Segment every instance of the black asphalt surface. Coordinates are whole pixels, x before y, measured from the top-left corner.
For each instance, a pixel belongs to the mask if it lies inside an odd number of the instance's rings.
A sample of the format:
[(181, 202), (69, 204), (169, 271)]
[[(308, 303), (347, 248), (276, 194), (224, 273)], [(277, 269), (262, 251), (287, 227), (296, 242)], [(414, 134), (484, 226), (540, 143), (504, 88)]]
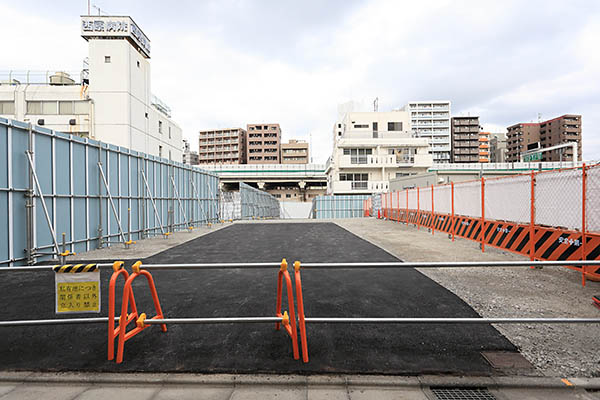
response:
[[(125, 343), (125, 362), (120, 365), (107, 361), (107, 343), (106, 324), (0, 328), (0, 365), (3, 370), (192, 372), (215, 373), (329, 373), (396, 374), (411, 375), (431, 373), (488, 375), (494, 372), (481, 355), (481, 351), (516, 351), (515, 347), (491, 325), (436, 325), (316, 324), (307, 326), (310, 361), (307, 365), (292, 358), (291, 339), (282, 331), (275, 331), (273, 324), (170, 325), (166, 334), (154, 325)], [(362, 270), (304, 270), (302, 276), (306, 317), (479, 317), (475, 311), (455, 295), (414, 269), (366, 269)], [(288, 261), (323, 262), (397, 261), (392, 255), (332, 223), (291, 224), (236, 224), (201, 237), (146, 259), (145, 263), (247, 262), (279, 262), (284, 256)], [(276, 302), (277, 270), (250, 270), (236, 269), (213, 271), (157, 271), (153, 273), (165, 317), (274, 316)], [(0, 320), (54, 318), (54, 273), (10, 273), (0, 274), (0, 293), (4, 306), (0, 310)], [(151, 299), (144, 278), (133, 284), (139, 311), (154, 315)], [(107, 315), (108, 272), (102, 272), (102, 316)], [(90, 317), (98, 314), (84, 314), (67, 317)]]

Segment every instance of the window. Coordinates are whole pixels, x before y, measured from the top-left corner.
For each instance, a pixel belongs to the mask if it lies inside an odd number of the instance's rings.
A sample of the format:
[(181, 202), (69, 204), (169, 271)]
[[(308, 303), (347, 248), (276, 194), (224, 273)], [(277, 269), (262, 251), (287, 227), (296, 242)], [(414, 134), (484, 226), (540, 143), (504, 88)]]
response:
[(291, 198), (291, 194), (286, 194), (286, 198)]
[(163, 126), (162, 121), (159, 120), (158, 123), (158, 130), (161, 135), (163, 133), (162, 126), (162, 124)]
[(60, 101), (59, 104), (59, 114), (64, 115), (69, 115), (73, 114), (73, 102), (71, 101)]
[(171, 138), (171, 126), (169, 126), (168, 129), (168, 136), (170, 140)]
[(58, 103), (55, 101), (42, 101), (42, 114), (47, 115), (54, 115), (58, 114)]
[(105, 56), (104, 58), (104, 62), (107, 63), (111, 63), (111, 56)]
[(138, 59), (137, 63), (137, 67), (140, 68), (140, 62)]
[(354, 128), (369, 128), (369, 125), (367, 124), (354, 124)]
[(368, 174), (364, 173), (353, 173), (355, 174), (349, 173), (341, 173), (340, 176), (340, 181), (368, 181)]
[(41, 102), (37, 101), (28, 101), (27, 104), (27, 114), (41, 114)]
[(27, 101), (27, 114), (48, 115), (54, 115), (58, 114), (58, 101)]
[(402, 122), (388, 122), (388, 131), (402, 131)]
[(5, 115), (11, 115), (15, 113), (14, 101), (0, 101), (0, 114)]
[(158, 156), (161, 157), (162, 157), (162, 149), (163, 149), (162, 145), (159, 145), (158, 152)]

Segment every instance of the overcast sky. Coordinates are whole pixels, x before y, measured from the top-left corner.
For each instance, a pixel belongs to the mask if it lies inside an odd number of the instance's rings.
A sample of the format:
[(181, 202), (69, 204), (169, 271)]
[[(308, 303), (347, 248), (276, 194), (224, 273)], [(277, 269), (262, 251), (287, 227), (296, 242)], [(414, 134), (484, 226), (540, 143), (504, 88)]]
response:
[[(282, 125), (283, 139), (311, 139), (314, 162), (325, 162), (331, 151), (331, 137), (338, 105), (354, 99), (368, 107), (377, 96), (380, 112), (400, 107), (412, 100), (450, 99), (453, 115), (479, 115), (483, 127), (495, 133), (517, 122), (530, 122), (570, 113), (582, 114), (584, 158), (600, 160), (600, 1), (409, 1), (288, 1), (284, 0), (260, 1), (211, 1), (91, 0), (105, 12), (114, 15), (131, 15), (152, 42), (152, 91), (172, 108), (174, 120), (183, 128), (185, 138), (196, 139), (198, 130), (233, 127), (245, 127), (245, 123), (276, 122)], [(1, 69), (78, 70), (87, 54), (87, 43), (80, 37), (79, 15), (87, 13), (87, 0), (32, 1), (28, 0), (0, 0)]]

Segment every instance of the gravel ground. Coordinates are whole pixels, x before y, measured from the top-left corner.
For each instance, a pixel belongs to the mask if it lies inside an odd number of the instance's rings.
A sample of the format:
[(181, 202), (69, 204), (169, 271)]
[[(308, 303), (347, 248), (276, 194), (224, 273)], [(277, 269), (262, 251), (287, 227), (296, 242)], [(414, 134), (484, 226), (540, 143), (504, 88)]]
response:
[[(600, 283), (588, 281), (586, 287), (582, 287), (580, 274), (575, 271), (558, 267), (547, 267), (542, 270), (535, 270), (527, 268), (502, 268), (486, 269), (481, 268), (425, 269), (421, 272), (447, 288), (468, 303), (483, 317), (600, 317), (600, 312), (592, 303), (592, 296), (600, 293)], [(596, 352), (600, 345), (600, 327), (596, 325), (569, 325), (561, 324), (547, 325), (495, 325), (498, 330), (506, 336), (541, 373), (552, 376), (600, 377), (600, 357)], [(420, 230), (397, 223), (369, 218), (336, 220), (339, 225), (379, 246), (405, 261), (473, 261), (518, 260), (524, 257), (489, 247), (482, 254), (477, 243), (459, 238), (454, 242), (450, 241), (445, 234), (430, 235), (425, 228)]]

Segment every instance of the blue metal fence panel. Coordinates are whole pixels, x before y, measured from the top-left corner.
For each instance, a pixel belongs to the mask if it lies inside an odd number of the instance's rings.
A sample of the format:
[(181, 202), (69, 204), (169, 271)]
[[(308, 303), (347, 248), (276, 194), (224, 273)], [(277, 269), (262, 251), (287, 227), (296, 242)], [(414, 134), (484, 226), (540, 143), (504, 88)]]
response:
[[(64, 231), (68, 250), (79, 252), (95, 249), (121, 239), (117, 221), (109, 201), (107, 189), (100, 177), (98, 162), (101, 162), (125, 237), (137, 240), (146, 236), (167, 231), (168, 215), (172, 210), (172, 229), (181, 229), (218, 220), (218, 177), (200, 169), (111, 145), (33, 126), (31, 130), (33, 156), (35, 169), (48, 212), (49, 222), (56, 234), (56, 240), (61, 244)], [(29, 145), (29, 124), (0, 118), (0, 267), (27, 263), (27, 238), (30, 231), (33, 243), (34, 261), (42, 261), (52, 256), (41, 254), (54, 252), (54, 241), (42, 206), (40, 193), (34, 189), (34, 219), (28, 227), (26, 210), (27, 192), (30, 188), (29, 165), (26, 155)], [(150, 197), (154, 198), (161, 224), (156, 216)], [(142, 170), (148, 181), (148, 189), (142, 179)], [(177, 190), (173, 190), (170, 176), (172, 176)], [(192, 190), (192, 181), (196, 189)], [(179, 199), (174, 196), (177, 191)]]
[(315, 219), (349, 218), (358, 218), (364, 216), (363, 209), (363, 202), (370, 196), (366, 195), (332, 195), (330, 196), (318, 196), (313, 199), (312, 216)]

